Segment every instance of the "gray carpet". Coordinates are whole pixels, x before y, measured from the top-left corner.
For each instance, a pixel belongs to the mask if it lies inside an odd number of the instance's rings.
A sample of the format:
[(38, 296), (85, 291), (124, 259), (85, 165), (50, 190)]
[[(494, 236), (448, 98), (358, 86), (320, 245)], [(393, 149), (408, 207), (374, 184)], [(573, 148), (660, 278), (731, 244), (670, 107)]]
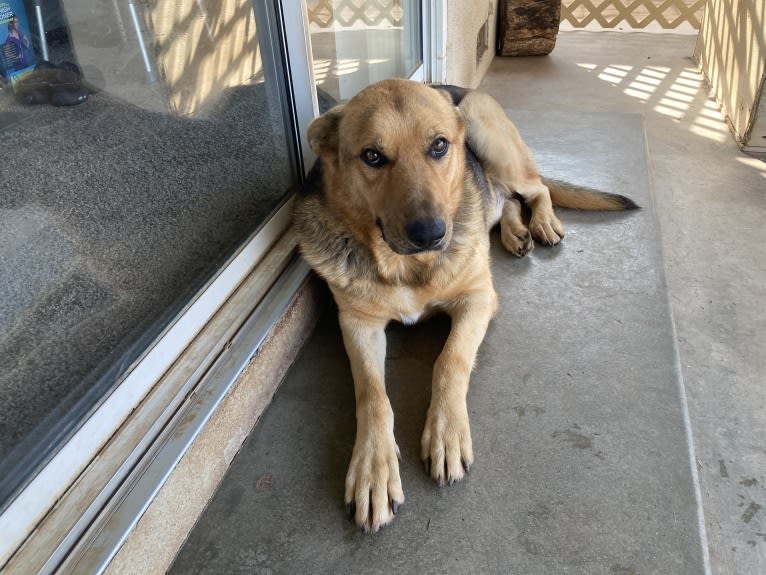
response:
[(230, 90), (203, 118), (182, 118), (141, 109), (103, 93), (92, 95), (87, 103), (71, 108), (37, 107), (24, 109), (2, 93), (4, 113), (0, 118), (3, 166), (0, 182), (0, 487), (0, 503), (7, 494), (8, 482), (29, 457), (44, 453), (50, 440), (67, 429), (58, 427), (72, 408), (83, 410), (103, 395), (119, 373), (226, 256), (263, 221), (289, 188), (293, 178), (286, 152), (283, 122), (261, 84)]
[(375, 535), (364, 535), (343, 514), (343, 483), (354, 440), (354, 396), (351, 377), (336, 319), (332, 313), (322, 322), (238, 456), (218, 492), (178, 556), (171, 574), (201, 573), (482, 573), (623, 575), (628, 574), (697, 574), (703, 572), (692, 476), (687, 447), (676, 350), (651, 199), (641, 117), (615, 114), (512, 113), (546, 174), (626, 194), (645, 208), (630, 214), (591, 214), (560, 211), (568, 233), (561, 246), (553, 249), (538, 248), (523, 261), (508, 256), (493, 237), (493, 271), (501, 305), (480, 352), (468, 397), (476, 462), (467, 480), (441, 490), (425, 475), (419, 457), (419, 443), (429, 398), (432, 365), (448, 333), (449, 322), (442, 317), (415, 327), (390, 326), (387, 358), (387, 385), (394, 410), (406, 501), (392, 524)]

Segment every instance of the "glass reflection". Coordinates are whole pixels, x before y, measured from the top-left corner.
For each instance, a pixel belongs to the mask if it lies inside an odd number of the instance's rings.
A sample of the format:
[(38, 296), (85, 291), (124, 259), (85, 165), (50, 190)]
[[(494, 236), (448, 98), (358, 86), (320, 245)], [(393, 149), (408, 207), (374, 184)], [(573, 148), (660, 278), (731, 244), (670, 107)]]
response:
[(420, 2), (404, 0), (308, 0), (307, 5), (312, 47), (314, 73), (320, 104), (320, 110), (324, 111), (335, 102), (347, 100), (368, 84), (391, 77), (409, 77), (422, 62), (422, 34)]
[(2, 49), (0, 120), (2, 174), (0, 183), (0, 506), (87, 412), (94, 407), (191, 296), (279, 204), (296, 179), (293, 144), (287, 135), (288, 107), (274, 72), (273, 49), (257, 31), (261, 15), (248, 0), (61, 1), (0, 0), (0, 45), (17, 44), (17, 27), (29, 38), (29, 51)]

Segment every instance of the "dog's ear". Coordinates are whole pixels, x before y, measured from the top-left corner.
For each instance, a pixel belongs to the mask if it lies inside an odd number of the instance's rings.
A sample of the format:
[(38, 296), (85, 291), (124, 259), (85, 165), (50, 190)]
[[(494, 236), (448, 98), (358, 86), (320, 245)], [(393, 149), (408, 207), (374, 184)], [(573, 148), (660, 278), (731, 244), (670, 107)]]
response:
[(337, 156), (339, 143), (338, 135), (339, 125), (343, 115), (344, 105), (343, 103), (332, 108), (317, 118), (313, 120), (308, 129), (307, 134), (309, 144), (314, 152), (320, 157), (332, 157)]
[(464, 126), (464, 120), (463, 113), (455, 99), (461, 100), (468, 91), (461, 88), (454, 88), (458, 91), (451, 91), (444, 89), (434, 89), (438, 94), (442, 98), (452, 107), (461, 126)]
[(451, 105), (457, 107), (453, 98), (453, 97), (448, 91), (440, 89), (435, 89), (436, 92)]

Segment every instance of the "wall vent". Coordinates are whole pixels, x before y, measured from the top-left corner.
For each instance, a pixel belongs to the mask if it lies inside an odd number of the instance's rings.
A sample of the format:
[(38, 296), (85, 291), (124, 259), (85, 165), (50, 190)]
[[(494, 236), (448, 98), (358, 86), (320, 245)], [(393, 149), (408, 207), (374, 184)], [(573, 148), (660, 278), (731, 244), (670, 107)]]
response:
[(485, 19), (485, 21), (480, 28), (477, 35), (476, 52), (476, 62), (478, 66), (483, 56), (488, 49), (489, 39), (489, 21)]

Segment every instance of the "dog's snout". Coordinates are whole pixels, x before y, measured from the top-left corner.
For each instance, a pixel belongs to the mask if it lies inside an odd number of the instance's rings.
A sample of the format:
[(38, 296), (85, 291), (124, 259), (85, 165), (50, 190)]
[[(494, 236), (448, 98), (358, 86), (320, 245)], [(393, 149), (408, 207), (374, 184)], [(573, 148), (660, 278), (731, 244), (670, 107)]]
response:
[(421, 220), (414, 220), (410, 222), (405, 226), (405, 230), (408, 240), (417, 248), (421, 250), (428, 250), (436, 248), (444, 237), (446, 233), (446, 224), (444, 220), (440, 218), (430, 218)]

